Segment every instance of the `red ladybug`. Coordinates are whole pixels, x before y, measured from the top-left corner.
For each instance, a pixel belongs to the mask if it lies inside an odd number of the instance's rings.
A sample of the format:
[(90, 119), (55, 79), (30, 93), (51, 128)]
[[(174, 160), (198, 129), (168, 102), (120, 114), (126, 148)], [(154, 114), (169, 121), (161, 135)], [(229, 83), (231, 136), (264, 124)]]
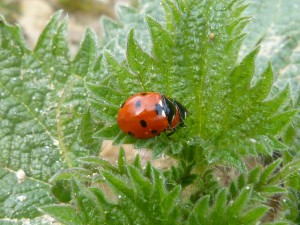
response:
[(145, 139), (160, 135), (160, 132), (171, 131), (168, 136), (175, 132), (175, 128), (179, 125), (183, 126), (183, 120), (186, 118), (187, 112), (186, 108), (178, 102), (159, 93), (153, 92), (142, 92), (133, 95), (126, 100), (121, 107), (118, 113), (117, 119), (119, 128), (126, 133), (129, 134), (138, 139)]

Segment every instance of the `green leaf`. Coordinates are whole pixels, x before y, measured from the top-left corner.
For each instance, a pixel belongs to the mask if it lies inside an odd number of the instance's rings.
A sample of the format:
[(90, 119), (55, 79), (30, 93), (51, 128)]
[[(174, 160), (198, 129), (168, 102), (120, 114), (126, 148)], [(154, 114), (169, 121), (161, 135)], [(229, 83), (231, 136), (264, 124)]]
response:
[[(64, 163), (60, 160), (59, 145), (55, 124), (56, 118), (56, 112), (52, 108), (56, 102), (57, 98), (55, 94), (51, 91), (51, 77), (53, 73), (47, 69), (52, 64), (43, 65), (39, 58), (29, 51), (25, 45), (19, 28), (15, 26), (9, 26), (3, 19), (0, 24), (0, 63), (1, 71), (0, 84), (1, 94), (0, 98), (1, 104), (0, 110), (1, 126), (0, 132), (1, 154), (0, 164), (1, 178), (1, 191), (3, 197), (0, 204), (0, 219), (8, 216), (9, 214), (11, 219), (16, 218), (34, 218), (40, 214), (35, 207), (55, 202), (53, 197), (49, 196), (50, 186), (48, 179), (59, 169), (65, 167)], [(43, 34), (46, 35), (49, 31), (46, 29), (61, 31), (60, 27), (55, 25), (59, 13), (53, 17)], [(25, 181), (19, 184), (17, 178), (16, 174), (19, 169), (25, 172)], [(30, 192), (34, 190), (36, 198), (31, 198)], [(26, 201), (19, 201), (18, 196), (24, 196)], [(34, 199), (45, 199), (40, 202)], [(58, 32), (57, 35), (62, 35), (63, 32)], [(6, 180), (9, 176), (11, 180)]]
[[(129, 222), (123, 222), (129, 220), (133, 224), (145, 223), (148, 224), (177, 224), (179, 215), (179, 207), (177, 204), (179, 201), (180, 187), (175, 187), (172, 191), (167, 191), (165, 184), (165, 179), (162, 174), (155, 169), (149, 164), (146, 170), (149, 170), (149, 177), (139, 168), (137, 168), (133, 165), (124, 165), (124, 169), (128, 172), (122, 175), (116, 175), (104, 170), (100, 173), (105, 177), (104, 181), (110, 186), (116, 198), (114, 207), (118, 212), (118, 219), (113, 221), (113, 224), (118, 223), (123, 224)], [(100, 196), (100, 201), (103, 202), (103, 197)], [(104, 207), (108, 204), (104, 202)], [(111, 205), (109, 210), (113, 210)], [(124, 219), (125, 214), (127, 219)]]
[(299, 223), (300, 219), (299, 214), (299, 204), (300, 200), (299, 196), (299, 192), (295, 190), (290, 188), (288, 191), (288, 193), (283, 200), (282, 203), (284, 218), (288, 220), (291, 224), (292, 222), (296, 224)]
[(266, 167), (264, 169), (260, 176), (260, 183), (263, 184), (267, 183), (267, 179), (268, 180), (270, 175), (272, 175), (272, 173), (281, 165), (279, 164), (283, 161), (281, 159), (277, 159), (277, 160), (273, 162)]
[(104, 220), (104, 213), (102, 208), (97, 200), (96, 196), (89, 189), (85, 188), (82, 184), (77, 181), (73, 180), (72, 183), (73, 192), (75, 201), (76, 202), (76, 206), (80, 212), (80, 218), (83, 224), (101, 224)]
[(51, 194), (51, 187), (49, 183), (45, 183), (30, 177), (24, 176), (25, 180), (17, 178), (17, 174), (13, 172), (10, 172), (4, 169), (0, 169), (1, 180), (0, 183), (1, 187), (2, 187), (0, 192), (1, 196), (0, 212), (1, 218), (7, 218), (8, 214), (13, 218), (34, 218), (40, 215), (40, 212), (37, 211), (37, 208), (50, 203), (56, 202), (55, 198)]
[(267, 68), (258, 79), (255, 84), (254, 96), (255, 94), (258, 100), (262, 100), (266, 99), (269, 93), (269, 91), (273, 82), (273, 72), (272, 67), (270, 61)]
[[(270, 94), (273, 80), (273, 72), (270, 64), (259, 76), (255, 76), (255, 62), (259, 47), (253, 50), (237, 64), (238, 53), (243, 35), (243, 28), (248, 22), (248, 18), (243, 15), (246, 5), (243, 1), (231, 1), (219, 3), (218, 1), (202, 2), (194, 1), (186, 3), (189, 7), (182, 3), (175, 4), (170, 1), (163, 1), (167, 23), (161, 23), (150, 16), (146, 16), (147, 25), (149, 29), (151, 40), (151, 53), (145, 49), (138, 36), (139, 30), (130, 30), (128, 37), (126, 52), (126, 60), (117, 61), (111, 54), (105, 53), (97, 74), (105, 79), (94, 82), (95, 76), (88, 76), (87, 85), (94, 120), (107, 125), (97, 133), (98, 140), (113, 139), (115, 143), (132, 143), (139, 148), (152, 148), (155, 156), (162, 154), (181, 154), (190, 143), (197, 143), (198, 148), (205, 149), (208, 161), (215, 163), (224, 163), (245, 171), (245, 166), (241, 159), (241, 155), (248, 154), (272, 154), (277, 137), (293, 118), (297, 112), (289, 104), (291, 97), (288, 88), (277, 95)], [(136, 140), (120, 132), (116, 124), (115, 117), (119, 107), (128, 95), (142, 91), (156, 91), (167, 95), (183, 103), (191, 113), (186, 120), (186, 127), (177, 130), (173, 136), (175, 141), (170, 141), (163, 135), (150, 140)], [(125, 10), (125, 14), (134, 14), (134, 10)], [(283, 144), (279, 150), (287, 147)], [(213, 34), (214, 40), (208, 38)]]
[(113, 166), (107, 161), (103, 159), (98, 157), (88, 156), (86, 157), (82, 157), (77, 160), (78, 161), (84, 164), (90, 164), (90, 165), (99, 167), (104, 168), (109, 171), (116, 172), (117, 172), (117, 169)]
[(224, 217), (226, 216), (225, 211), (226, 213), (227, 198), (226, 194), (226, 190), (224, 189), (220, 191), (219, 191), (216, 197), (215, 204), (214, 202), (214, 207), (212, 211), (210, 216), (213, 224), (218, 224), (222, 223), (223, 220), (224, 222)]
[(294, 175), (294, 173), (298, 171), (300, 166), (300, 160), (298, 159), (294, 161), (291, 161), (293, 162), (287, 164), (278, 172), (272, 177), (270, 178), (268, 183), (271, 184), (277, 184), (281, 183), (283, 179), (287, 179), (287, 177)]
[(73, 67), (72, 69), (75, 76), (83, 77), (87, 74), (93, 70), (95, 62), (97, 58), (97, 42), (96, 35), (91, 29), (87, 29), (83, 40), (80, 45), (80, 49), (79, 50), (73, 61)]
[(139, 154), (138, 153), (134, 159), (133, 164), (133, 166), (139, 170), (140, 171), (142, 171), (142, 165), (141, 158)]
[(150, 29), (150, 32), (153, 45), (152, 49), (152, 53), (154, 57), (155, 58), (162, 63), (164, 62), (168, 63), (168, 60), (165, 60), (168, 58), (168, 54), (174, 46), (174, 40), (171, 34), (166, 30), (164, 30), (160, 23), (159, 23), (152, 18), (148, 16), (147, 18), (146, 16), (146, 20)]
[(206, 197), (201, 198), (195, 205), (191, 214), (190, 213), (189, 222), (190, 225), (195, 224), (208, 224), (208, 219), (209, 219), (206, 215), (208, 214), (209, 206), (209, 196), (204, 196)]
[(138, 10), (127, 6), (122, 5), (118, 5), (117, 8), (118, 21), (113, 21), (106, 17), (101, 17), (101, 22), (104, 32), (104, 37), (102, 41), (103, 43), (110, 52), (112, 54), (117, 58), (119, 63), (125, 59), (126, 37), (131, 29), (134, 27), (141, 32), (137, 33), (137, 38), (145, 49), (149, 51), (150, 49), (150, 37), (147, 31), (147, 27), (144, 19), (145, 15), (149, 15), (161, 21), (165, 20), (164, 19), (163, 9), (159, 6), (160, 0), (153, 0), (151, 1), (140, 1), (138, 6)]
[(172, 215), (172, 212), (176, 206), (177, 201), (178, 201), (181, 190), (180, 186), (176, 186), (173, 190), (166, 194), (166, 196), (162, 199), (162, 203), (161, 204), (163, 209), (163, 213), (170, 216)]
[(126, 172), (125, 164), (126, 166), (125, 152), (123, 148), (121, 148), (121, 150), (119, 152), (118, 163), (118, 167), (120, 174), (125, 174)]
[[(92, 54), (92, 48), (86, 42), (95, 43), (89, 30), (86, 34), (84, 40), (75, 61), (70, 60), (67, 37), (67, 19), (61, 20), (61, 12), (57, 12), (52, 18), (40, 36), (37, 44), (33, 51), (29, 50), (26, 46), (19, 27), (9, 25), (1, 17), (0, 28), (0, 66), (1, 70), (0, 85), (0, 98), (1, 104), (0, 108), (1, 128), (0, 136), (1, 150), (0, 169), (2, 174), (0, 184), (3, 188), (0, 203), (0, 218), (7, 218), (8, 214), (11, 220), (23, 218), (32, 219), (41, 215), (37, 208), (44, 205), (55, 203), (55, 199), (51, 192), (51, 186), (48, 180), (59, 170), (77, 165), (75, 159), (80, 156), (98, 153), (98, 145), (86, 146), (80, 137), (80, 128), (82, 115), (86, 106), (85, 88), (83, 78), (95, 62), (95, 54)], [(25, 181), (18, 184), (16, 173), (20, 170), (25, 172)], [(33, 191), (36, 197), (30, 197)], [(88, 51), (91, 57), (86, 58)], [(12, 179), (7, 181), (8, 176)]]
[[(284, 208), (291, 207), (290, 214), (284, 211), (277, 217), (297, 223), (298, 197), (287, 192), (289, 186), (296, 189), (297, 185), (286, 180), (298, 174), (299, 167), (298, 156), (292, 154), (296, 148), (299, 113), (297, 99), (292, 103), (290, 87), (280, 88), (273, 87), (273, 68), (266, 62), (263, 68), (256, 64), (258, 48), (252, 48), (238, 60), (241, 43), (246, 36), (242, 33), (249, 20), (244, 13), (247, 7), (244, 1), (232, 0), (228, 1), (166, 0), (159, 6), (158, 1), (142, 0), (138, 10), (120, 5), (117, 12), (120, 22), (116, 23), (103, 18), (104, 38), (100, 41), (103, 48), (99, 51), (97, 38), (93, 30), (87, 29), (78, 51), (72, 61), (66, 33), (67, 19), (61, 19), (61, 12), (56, 13), (42, 33), (33, 52), (27, 48), (19, 27), (9, 25), (0, 17), (0, 125), (1, 158), (0, 163), (0, 224), (18, 224), (29, 221), (33, 224), (42, 224), (39, 207), (62, 223), (89, 224), (180, 224), (187, 219), (190, 224), (208, 224), (212, 221), (226, 224), (257, 223), (266, 212), (266, 206), (256, 206), (267, 200), (270, 195), (280, 192), (285, 198)], [(184, 127), (179, 128), (170, 139), (164, 135), (148, 140), (135, 140), (120, 131), (116, 122), (116, 115), (120, 106), (127, 96), (138, 91), (156, 91), (176, 99), (188, 108), (189, 114)], [(138, 148), (146, 147), (152, 150), (155, 156), (167, 154), (190, 166), (174, 167), (164, 174), (149, 163), (144, 170), (138, 156), (132, 165), (127, 165), (122, 150), (116, 167), (96, 156), (104, 139), (112, 139), (116, 143), (132, 143)], [(291, 154), (287, 164), (285, 157), (280, 168), (277, 160), (259, 174), (260, 166), (248, 173), (243, 159), (244, 155), (271, 155), (279, 150), (285, 156), (288, 150)], [(210, 169), (221, 164), (230, 165), (244, 171), (236, 183), (231, 183), (229, 190), (216, 183)], [(62, 181), (72, 182), (73, 198), (69, 205), (56, 205), (57, 200), (51, 193), (53, 188), (50, 182)], [(286, 63), (290, 60), (292, 65), (297, 65), (297, 30), (293, 33), (285, 32), (292, 37), (286, 41), (289, 50), (284, 55), (284, 63), (273, 66), (275, 75), (281, 67), (284, 74), (292, 68)], [(75, 168), (78, 164), (86, 168)], [(291, 6), (284, 5), (284, 10)]]
[[(102, 223), (110, 224), (115, 225), (113, 224), (120, 225), (125, 223), (129, 223), (128, 218), (126, 218), (126, 215), (122, 214), (122, 211), (119, 206), (112, 203), (108, 201), (107, 200), (105, 195), (107, 195), (107, 189), (102, 190), (97, 187), (93, 187), (88, 189), (93, 192), (104, 211), (105, 215), (104, 221), (106, 221)], [(111, 202), (114, 197), (116, 196), (106, 196), (109, 197)]]
[(285, 193), (286, 191), (286, 189), (285, 188), (274, 185), (267, 185), (269, 186), (265, 186), (261, 189), (261, 193), (262, 192), (270, 194)]
[(78, 167), (79, 168), (73, 168), (62, 170), (61, 170), (54, 175), (49, 181), (51, 183), (53, 183), (60, 180), (71, 180), (75, 178), (76, 177), (79, 179), (86, 180), (90, 180), (88, 179), (92, 176), (92, 172), (86, 169)]
[(61, 223), (68, 225), (69, 224), (84, 224), (81, 220), (75, 208), (68, 205), (64, 205), (60, 204), (61, 205), (50, 205), (42, 207), (41, 210), (48, 215), (54, 218)]
[(264, 225), (290, 225), (291, 223), (287, 221), (280, 221), (276, 222), (264, 223)]
[(244, 214), (241, 218), (242, 223), (245, 224), (254, 224), (266, 214), (270, 207), (266, 206), (261, 205), (263, 206), (258, 206), (246, 211)]
[(258, 177), (261, 171), (261, 167), (257, 167), (255, 168), (251, 171), (249, 173), (248, 182), (249, 184), (256, 183), (258, 181)]
[(128, 168), (128, 172), (133, 184), (136, 185), (136, 190), (137, 190), (140, 192), (136, 194), (138, 194), (145, 198), (148, 198), (151, 193), (152, 186), (149, 180), (144, 178), (144, 177), (137, 168), (133, 167), (134, 166), (130, 166), (126, 168)]
[(92, 133), (93, 135), (93, 123), (92, 123), (90, 110), (88, 109), (83, 115), (81, 125), (81, 137), (83, 141), (85, 144), (89, 144), (89, 143), (93, 142)]
[(162, 4), (164, 8), (166, 19), (166, 28), (169, 30), (174, 31), (176, 30), (176, 26), (174, 26), (180, 22), (180, 13), (176, 6), (173, 2), (169, 0), (164, 0), (166, 1), (161, 1)]
[(269, 207), (264, 205), (260, 206), (253, 205), (251, 203), (254, 199), (252, 193), (252, 187), (248, 186), (241, 190), (237, 197), (228, 197), (232, 194), (227, 192), (225, 188), (219, 191), (218, 194), (211, 199), (207, 196), (200, 199), (200, 200), (195, 206), (189, 217), (189, 224), (241, 224), (256, 224), (269, 211)]
[(235, 216), (233, 215), (239, 215), (241, 211), (242, 211), (249, 200), (252, 192), (252, 188), (250, 186), (246, 186), (241, 192), (238, 196), (228, 207), (227, 212), (228, 220), (229, 220)]
[(233, 182), (231, 182), (229, 186), (229, 190), (230, 196), (231, 198), (235, 198), (236, 197), (238, 193), (238, 189), (237, 185)]
[(241, 189), (245, 187), (247, 183), (246, 184), (246, 179), (244, 174), (241, 174), (238, 178), (237, 182), (238, 184), (239, 189)]
[(247, 0), (250, 3), (246, 13), (253, 18), (246, 29), (248, 34), (243, 42), (242, 55), (246, 54), (253, 46), (261, 45), (261, 50), (256, 64), (258, 68), (256, 72), (260, 73), (266, 66), (266, 62), (271, 60), (274, 69), (275, 75), (284, 86), (286, 79), (291, 78), (292, 82), (296, 82), (297, 71), (300, 69), (299, 64), (298, 50), (299, 44), (299, 30), (297, 25), (300, 21), (300, 17), (297, 10), (300, 6), (299, 0), (292, 0), (287, 4), (285, 4), (279, 0), (271, 1), (273, 0), (259, 1)]
[(152, 168), (152, 172), (151, 176), (153, 184), (154, 187), (152, 188), (154, 189), (152, 195), (160, 199), (164, 197), (165, 193), (165, 185), (163, 175), (162, 176), (161, 172), (154, 168)]
[(71, 185), (69, 180), (59, 180), (55, 182), (51, 189), (53, 194), (59, 201), (63, 203), (67, 203), (71, 201)]
[(124, 195), (130, 199), (134, 199), (134, 190), (131, 188), (133, 187), (128, 187), (127, 183), (122, 179), (121, 178), (106, 171), (103, 171), (102, 174), (110, 185), (119, 193), (123, 195)]

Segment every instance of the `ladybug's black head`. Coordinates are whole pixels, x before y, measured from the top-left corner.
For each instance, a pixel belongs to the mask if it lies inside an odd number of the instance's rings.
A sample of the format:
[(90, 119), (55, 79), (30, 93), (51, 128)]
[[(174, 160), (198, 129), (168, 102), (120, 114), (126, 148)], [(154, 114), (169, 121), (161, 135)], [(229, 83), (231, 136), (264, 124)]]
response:
[(182, 123), (184, 119), (186, 119), (187, 114), (188, 112), (186, 108), (179, 102), (175, 100), (174, 99), (174, 103), (177, 107), (180, 115), (180, 122)]
[(175, 116), (176, 112), (176, 107), (174, 103), (174, 100), (170, 99), (163, 95), (162, 96), (163, 106), (166, 116), (168, 120), (169, 125), (171, 125), (172, 121)]

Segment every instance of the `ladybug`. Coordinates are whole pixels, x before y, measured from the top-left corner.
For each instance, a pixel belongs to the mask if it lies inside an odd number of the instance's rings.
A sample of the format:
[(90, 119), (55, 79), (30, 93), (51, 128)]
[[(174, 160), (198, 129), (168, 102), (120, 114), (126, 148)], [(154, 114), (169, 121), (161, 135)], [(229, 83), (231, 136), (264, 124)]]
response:
[(166, 96), (156, 92), (141, 92), (133, 95), (126, 100), (121, 107), (118, 113), (117, 120), (119, 128), (124, 132), (138, 139), (145, 139), (160, 135), (161, 132), (170, 131), (167, 135), (168, 136), (175, 132), (175, 130), (178, 125), (183, 126), (183, 120), (186, 118), (187, 112), (186, 108), (180, 103), (177, 101), (167, 97)]

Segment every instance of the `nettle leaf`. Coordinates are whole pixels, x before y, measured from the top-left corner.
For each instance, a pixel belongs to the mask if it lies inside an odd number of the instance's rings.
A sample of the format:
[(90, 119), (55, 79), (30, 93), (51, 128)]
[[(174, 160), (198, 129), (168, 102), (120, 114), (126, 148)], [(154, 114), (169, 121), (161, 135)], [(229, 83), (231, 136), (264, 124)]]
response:
[[(93, 175), (88, 179), (81, 179), (81, 181), (72, 179), (72, 186), (73, 200), (68, 204), (59, 205), (55, 204), (41, 208), (45, 213), (56, 218), (61, 222), (66, 221), (66, 224), (73, 224), (75, 219), (80, 224), (175, 224), (179, 224), (180, 220), (180, 209), (179, 198), (182, 190), (180, 186), (174, 186), (172, 189), (168, 190), (166, 185), (167, 181), (163, 173), (156, 169), (149, 163), (143, 168), (140, 164), (138, 155), (131, 164), (126, 163), (123, 149), (119, 155), (120, 163), (116, 166), (110, 166), (95, 157), (84, 157), (79, 160), (85, 167), (89, 167)], [(70, 181), (70, 177), (76, 177), (78, 172), (69, 170), (65, 170), (62, 176), (58, 174), (51, 181), (58, 179)], [(59, 211), (64, 207), (71, 213), (78, 212), (76, 216), (68, 222), (67, 219), (68, 216)], [(93, 177), (101, 177), (103, 179), (93, 180)], [(83, 182), (88, 183), (90, 187), (83, 186)]]
[[(266, 204), (268, 199), (275, 194), (279, 194), (286, 193), (286, 188), (280, 186), (287, 177), (295, 175), (299, 169), (299, 161), (294, 161), (279, 169), (282, 160), (278, 159), (263, 169), (260, 167), (255, 168), (247, 174), (240, 175), (237, 181), (231, 183), (229, 188), (223, 188), (216, 193), (213, 191), (208, 191), (209, 196), (200, 196), (195, 204), (187, 203), (181, 198), (178, 197), (183, 195), (182, 187), (173, 185), (169, 186), (170, 177), (166, 177), (149, 163), (144, 167), (141, 166), (138, 155), (129, 166), (126, 162), (124, 150), (120, 150), (118, 165), (114, 166), (103, 160), (96, 157), (84, 157), (79, 160), (86, 168), (90, 168), (90, 179), (81, 180), (94, 187), (88, 188), (84, 187), (79, 181), (73, 182), (73, 197), (76, 203), (75, 210), (79, 212), (78, 218), (80, 217), (82, 222), (77, 224), (91, 224), (96, 221), (96, 223), (115, 224), (139, 224), (143, 222), (149, 224), (155, 223), (162, 224), (185, 224), (182, 218), (188, 218), (189, 224), (214, 224), (218, 223), (227, 224), (255, 224), (263, 218), (270, 209)], [(79, 171), (69, 169), (54, 176), (52, 182), (58, 179), (67, 180), (85, 171)], [(60, 205), (52, 205), (46, 213), (56, 218), (60, 221), (64, 221), (66, 215), (60, 215), (59, 210)], [(68, 207), (73, 211), (74, 204), (71, 203)], [(102, 179), (95, 180), (93, 177), (102, 176)], [(210, 182), (214, 178), (208, 176), (206, 179)], [(170, 174), (172, 168), (164, 174)], [(210, 190), (217, 190), (220, 188), (216, 187)], [(93, 214), (98, 211), (97, 216)], [(85, 209), (91, 207), (89, 211)], [(204, 188), (208, 188), (207, 184)], [(106, 201), (109, 197), (110, 201)]]
[(120, 62), (125, 59), (126, 45), (127, 45), (126, 41), (129, 31), (133, 28), (140, 31), (136, 35), (136, 37), (140, 42), (144, 50), (150, 51), (151, 48), (150, 43), (150, 38), (144, 18), (145, 15), (150, 15), (162, 22), (164, 19), (163, 9), (159, 7), (159, 0), (142, 0), (138, 1), (136, 9), (131, 7), (120, 4), (117, 5), (116, 10), (118, 21), (113, 21), (112, 19), (105, 17), (105, 16), (101, 18), (101, 24), (104, 31), (104, 36), (102, 40), (102, 43), (109, 52)]
[(189, 224), (228, 224), (232, 225), (245, 224), (255, 224), (266, 214), (270, 207), (264, 205), (256, 206), (251, 204), (251, 200), (253, 197), (252, 186), (247, 186), (242, 189), (238, 196), (228, 200), (228, 194), (225, 189), (220, 190), (215, 197), (212, 204), (209, 203), (209, 197), (207, 196), (202, 197), (196, 204), (191, 212), (188, 220)]
[[(105, 30), (102, 45), (106, 48), (99, 51), (98, 42), (93, 30), (87, 29), (76, 56), (71, 60), (66, 36), (67, 20), (61, 18), (61, 11), (55, 14), (42, 33), (34, 50), (27, 49), (19, 27), (9, 25), (0, 16), (0, 142), (1, 146), (0, 173), (0, 223), (19, 224), (29, 221), (33, 224), (52, 223), (40, 217), (42, 212), (55, 218), (61, 223), (90, 224), (177, 224), (188, 219), (190, 224), (218, 222), (225, 218), (232, 224), (256, 224), (269, 208), (253, 202), (263, 202), (272, 194), (286, 194), (288, 188), (280, 186), (290, 177), (298, 175), (299, 160), (291, 161), (282, 167), (280, 161), (275, 161), (260, 172), (260, 167), (253, 170), (248, 174), (243, 174), (227, 188), (216, 190), (220, 187), (213, 178), (210, 169), (217, 164), (223, 163), (247, 170), (240, 156), (261, 154), (270, 155), (276, 150), (285, 150), (299, 130), (286, 127), (298, 111), (293, 110), (289, 85), (279, 88), (273, 87), (273, 68), (267, 62), (264, 70), (255, 75), (255, 63), (259, 49), (252, 49), (241, 59), (237, 59), (244, 36), (243, 31), (249, 19), (243, 15), (247, 5), (241, 0), (219, 1), (173, 1), (163, 0), (160, 8), (157, 1), (144, 0), (138, 10), (122, 6), (117, 9), (121, 23), (103, 19), (102, 23)], [(170, 140), (164, 135), (148, 140), (136, 140), (121, 132), (116, 123), (117, 112), (127, 96), (140, 91), (158, 91), (183, 103), (189, 112), (185, 127), (178, 129)], [(178, 158), (187, 164), (163, 173), (149, 163), (143, 168), (140, 158), (136, 158), (132, 164), (128, 166), (122, 150), (116, 167), (102, 159), (93, 156), (98, 153), (101, 140), (112, 139), (116, 143), (133, 143), (137, 148), (150, 147), (156, 156), (166, 153)], [(293, 206), (291, 213), (286, 215), (287, 220), (297, 221), (296, 212), (298, 208), (292, 201), (299, 198), (296, 193), (287, 198), (285, 207)], [(181, 202), (182, 189), (194, 183), (200, 184), (189, 197), (191, 201)], [(68, 194), (66, 198), (57, 195), (58, 199), (70, 204), (59, 205), (51, 193), (55, 188)], [(61, 179), (67, 184), (59, 187)], [(75, 167), (82, 162), (84, 168)]]
[(283, 197), (282, 204), (283, 209), (282, 211), (283, 217), (289, 221), (289, 224), (297, 224), (300, 222), (299, 211), (300, 198), (299, 193), (300, 195), (299, 190), (297, 191), (293, 189), (289, 189), (288, 192), (287, 197), (286, 195), (284, 199)]
[(140, 172), (143, 172), (132, 166), (126, 166), (128, 172), (128, 176), (113, 175), (112, 173), (102, 172), (107, 182), (117, 194), (118, 198), (118, 205), (120, 205), (119, 209), (122, 214), (126, 215), (128, 220), (133, 224), (145, 223), (148, 224), (177, 224), (179, 215), (178, 206), (176, 203), (176, 199), (178, 199), (181, 190), (178, 186), (168, 193), (164, 184), (163, 175), (157, 170), (150, 166), (151, 174), (150, 179)]
[(300, 168), (299, 160), (295, 160), (291, 162), (284, 165), (281, 159), (278, 159), (273, 162), (265, 167), (259, 166), (256, 167), (250, 171), (240, 174), (238, 178), (230, 183), (229, 188), (229, 196), (234, 199), (240, 191), (244, 188), (251, 185), (253, 188), (253, 198), (257, 202), (267, 204), (270, 199), (275, 195), (279, 195), (281, 194), (284, 199), (291, 188), (288, 183), (286, 185), (282, 185), (290, 178), (292, 179), (298, 176), (298, 172)]
[(50, 206), (46, 206), (42, 207), (42, 211), (46, 213), (59, 221), (64, 224), (83, 224), (75, 208), (71, 206), (67, 205), (48, 205)]
[[(266, 62), (271, 61), (274, 68), (275, 76), (279, 80), (281, 85), (288, 79), (295, 83), (298, 83), (297, 78), (300, 69), (299, 64), (299, 35), (300, 31), (297, 25), (300, 21), (300, 17), (298, 11), (300, 4), (298, 0), (292, 0), (287, 4), (277, 0), (273, 1), (269, 0), (265, 1), (260, 1), (246, 0), (250, 3), (246, 13), (253, 18), (246, 28), (248, 34), (243, 43), (241, 51), (241, 55), (245, 55), (249, 50), (249, 46), (255, 46), (259, 44), (261, 46), (261, 50), (258, 56), (257, 63), (257, 72), (260, 73), (266, 68)], [(266, 16), (270, 19), (265, 20)]]
[(91, 191), (87, 188), (84, 187), (84, 185), (77, 181), (73, 181), (73, 193), (75, 194), (74, 199), (75, 197), (76, 206), (80, 212), (80, 216), (81, 218), (82, 224), (101, 224), (101, 221), (102, 223), (104, 217), (104, 213), (100, 204), (99, 203), (97, 198), (92, 191)]
[[(300, 21), (300, 16), (297, 9), (300, 7), (300, 2), (296, 0), (292, 0), (287, 4), (277, 0), (273, 1), (272, 0), (260, 1), (246, 0), (250, 3), (246, 12), (252, 19), (246, 28), (247, 35), (243, 43), (240, 53), (241, 57), (245, 56), (253, 46), (261, 45), (261, 49), (256, 60), (256, 74), (261, 73), (267, 66), (266, 62), (271, 61), (274, 69), (274, 74), (277, 85), (281, 87), (285, 86), (287, 82), (292, 84), (291, 88), (293, 95), (294, 103), (294, 107), (299, 110), (299, 83), (300, 59), (299, 54), (300, 44), (300, 31), (298, 25)], [(288, 129), (285, 134), (286, 138), (290, 139), (288, 144), (293, 151), (298, 151), (300, 144), (299, 136), (300, 138), (299, 115), (293, 119), (293, 123)]]
[(1, 16), (0, 23), (0, 66), (1, 70), (0, 83), (0, 142), (1, 148), (0, 171), (1, 175), (0, 184), (1, 188), (0, 193), (1, 197), (0, 204), (0, 218), (8, 218), (7, 221), (17, 222), (21, 218), (32, 219), (40, 215), (39, 206), (57, 202), (51, 192), (51, 185), (47, 180), (60, 169), (71, 167), (76, 165), (75, 159), (79, 156), (96, 153), (99, 149), (85, 146), (80, 137), (80, 129), (82, 113), (85, 107), (85, 96), (84, 77), (94, 66), (96, 55), (96, 39), (94, 33), (88, 29), (77, 55), (73, 61), (69, 58), (69, 49), (66, 36), (67, 20), (61, 18), (61, 12), (57, 12), (52, 18), (42, 33), (34, 50), (27, 49), (19, 27), (8, 25)]
[[(146, 16), (147, 23), (151, 38), (152, 49), (150, 53), (144, 50), (136, 35), (139, 31), (130, 30), (127, 41), (126, 60), (118, 62), (111, 54), (105, 53), (99, 60), (99, 66), (92, 76), (87, 79), (86, 86), (89, 92), (92, 116), (98, 123), (104, 125), (94, 137), (98, 139), (114, 139), (114, 143), (133, 143), (138, 147), (152, 148), (155, 155), (166, 153), (179, 154), (183, 148), (195, 143), (207, 152), (205, 154), (211, 164), (221, 162), (233, 165), (241, 169), (246, 169), (239, 154), (272, 154), (275, 148), (279, 150), (287, 148), (277, 140), (282, 130), (291, 120), (298, 111), (291, 109), (289, 87), (276, 94), (270, 94), (273, 81), (273, 72), (270, 64), (259, 76), (254, 78), (255, 64), (258, 49), (254, 50), (237, 64), (238, 55), (243, 37), (243, 30), (249, 19), (243, 16), (246, 5), (241, 1), (232, 1), (226, 2), (212, 1), (206, 2), (192, 1), (186, 4), (163, 1), (166, 17), (166, 23), (160, 23), (150, 16)], [(183, 103), (190, 113), (186, 121), (186, 127), (177, 130), (171, 141), (163, 135), (147, 141), (136, 140), (122, 133), (118, 128), (115, 119), (120, 106), (129, 95), (140, 91), (156, 91), (167, 95)], [(104, 79), (94, 80), (98, 76)]]

